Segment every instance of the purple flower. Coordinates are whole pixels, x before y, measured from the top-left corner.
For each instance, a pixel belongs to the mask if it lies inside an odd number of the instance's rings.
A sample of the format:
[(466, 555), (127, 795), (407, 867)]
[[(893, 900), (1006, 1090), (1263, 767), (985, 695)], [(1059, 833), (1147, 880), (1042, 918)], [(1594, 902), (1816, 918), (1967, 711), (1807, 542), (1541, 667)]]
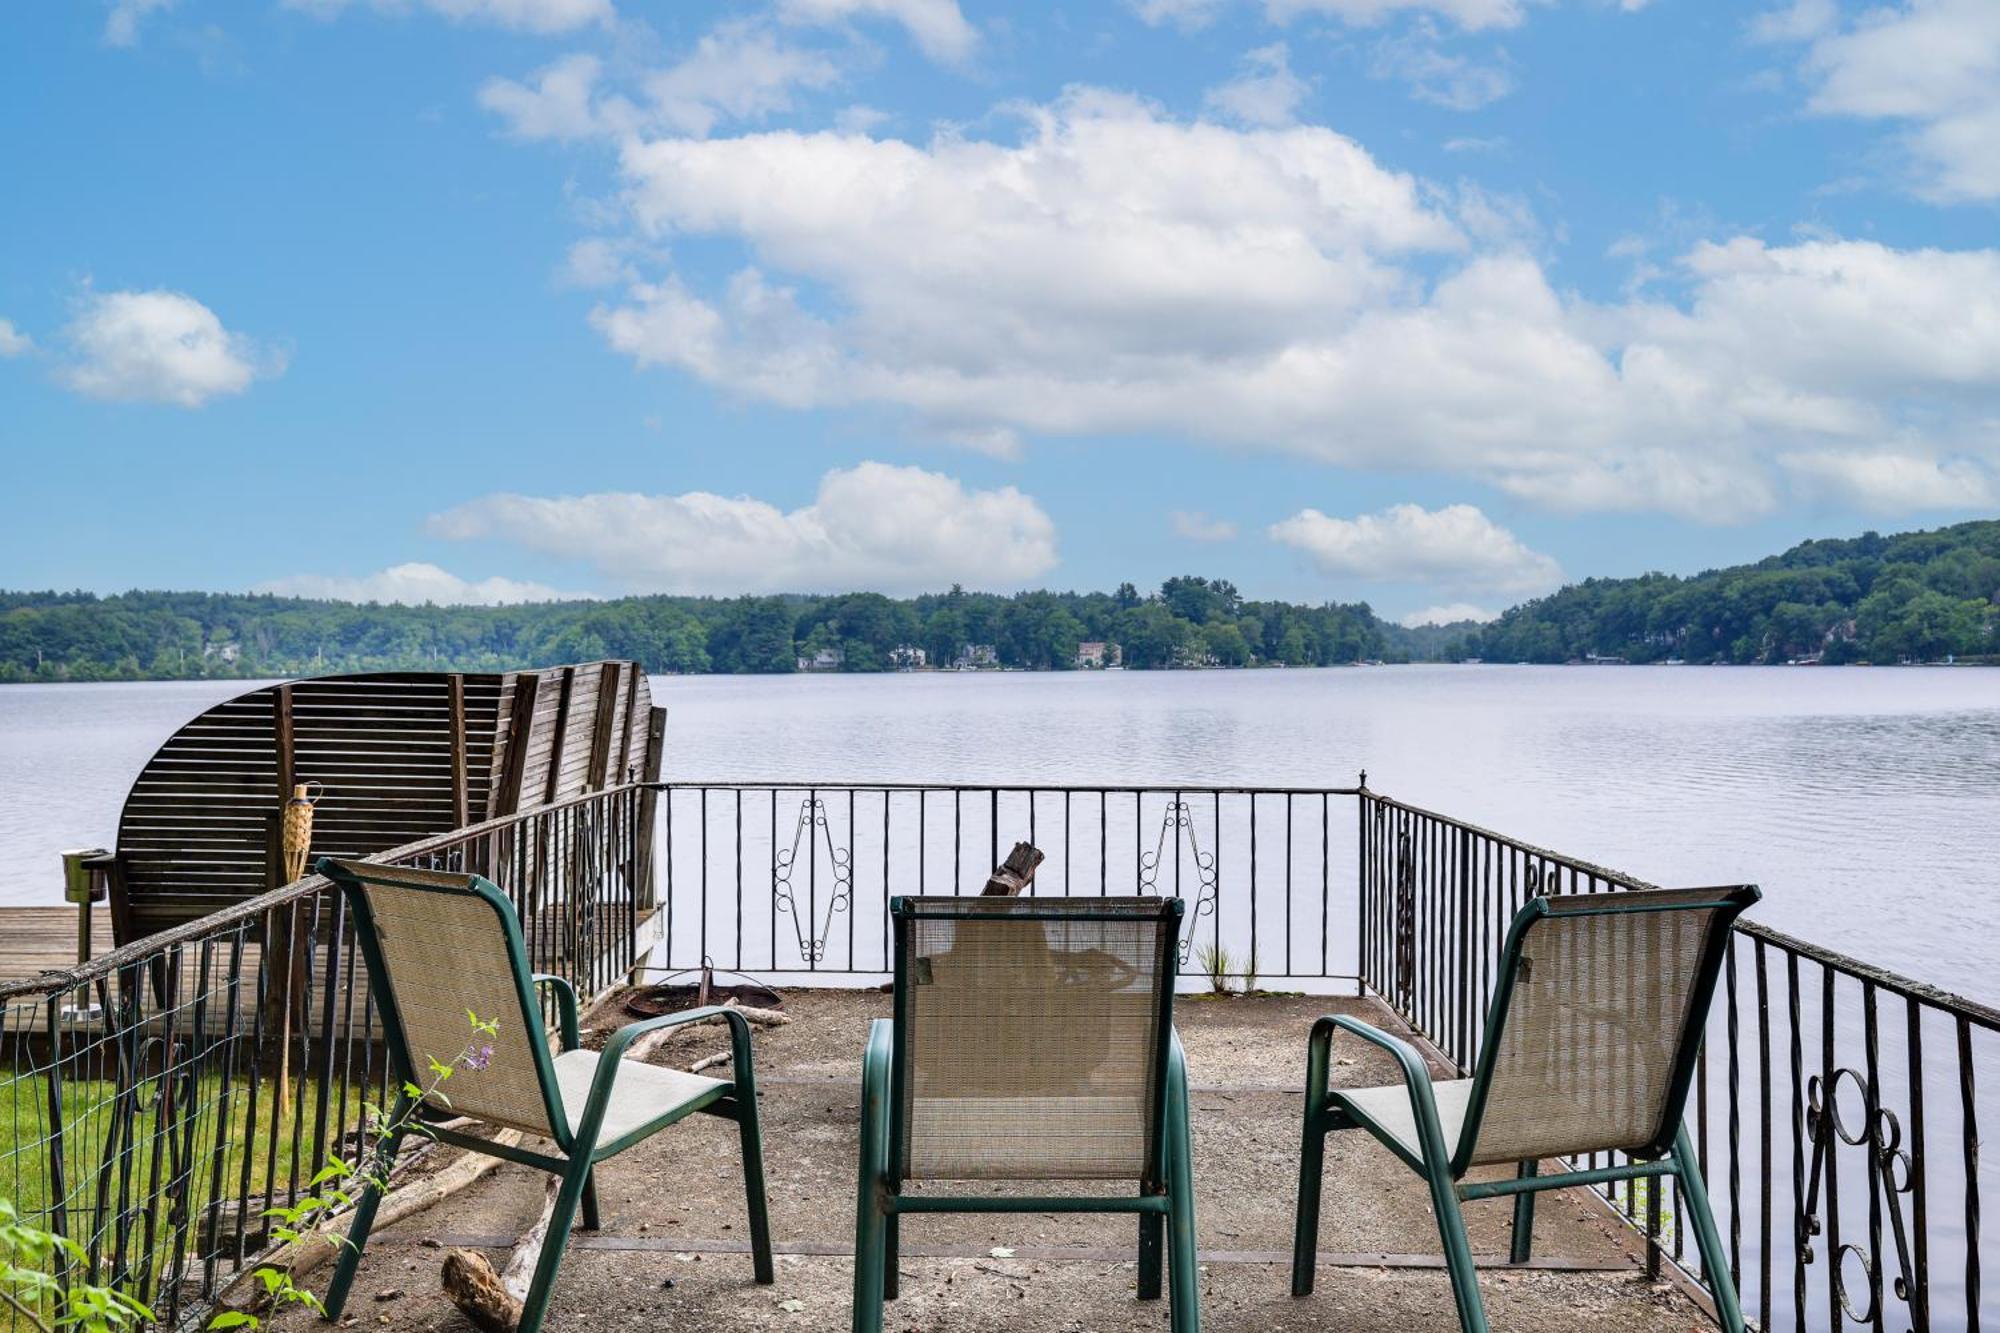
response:
[(485, 1069), (489, 1064), (495, 1048), (489, 1042), (471, 1048), (465, 1060), (467, 1067), (475, 1071)]

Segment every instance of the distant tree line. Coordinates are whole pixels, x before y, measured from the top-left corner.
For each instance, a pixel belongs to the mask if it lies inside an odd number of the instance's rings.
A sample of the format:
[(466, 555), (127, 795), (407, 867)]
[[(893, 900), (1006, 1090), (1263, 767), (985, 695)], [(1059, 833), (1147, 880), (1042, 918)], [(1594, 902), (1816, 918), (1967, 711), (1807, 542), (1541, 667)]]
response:
[(1513, 608), (1490, 624), (1440, 648), (1441, 655), (1498, 661), (1561, 662), (1599, 656), (1638, 662), (1769, 663), (1816, 659), (1828, 664), (1920, 662), (1992, 658), (2000, 647), (2000, 522), (1988, 520), (1886, 537), (1870, 532), (1853, 539), (1813, 540), (1753, 564), (1715, 570), (1687, 578), (1656, 574), (1620, 579), (1591, 579)]
[(1269, 664), (1330, 665), (1384, 657), (1391, 632), (1365, 603), (1308, 605), (1245, 600), (1227, 579), (1172, 577), (1150, 596), (1126, 582), (1111, 594), (1037, 591), (1003, 595), (952, 590), (903, 600), (875, 594), (717, 598), (654, 596), (494, 607), (364, 604), (258, 595), (141, 591), (102, 597), (84, 593), (0, 593), (0, 682), (269, 677), (368, 670), (498, 670), (604, 658), (633, 658), (657, 673), (784, 673), (818, 656), (854, 673), (893, 669), (916, 647), (932, 665), (950, 665), (978, 648), (977, 660), (1019, 669), (1058, 670), (1075, 668), (1080, 642), (1118, 643), (1124, 666), (1142, 669)]
[(1126, 582), (1110, 593), (1031, 591), (1006, 596), (953, 589), (900, 600), (876, 594), (718, 598), (655, 596), (495, 607), (359, 604), (271, 596), (174, 592), (0, 594), (0, 682), (271, 677), (364, 670), (498, 670), (604, 658), (633, 658), (657, 673), (784, 673), (816, 658), (853, 673), (894, 669), (917, 647), (932, 666), (968, 658), (1022, 670), (1071, 670), (1083, 641), (1114, 642), (1131, 669), (1336, 665), (1368, 660), (1574, 661), (1596, 656), (1639, 662), (1770, 663), (1816, 658), (1829, 664), (1995, 658), (2000, 645), (2000, 521), (1977, 521), (1928, 532), (1810, 541), (1760, 562), (1694, 575), (1588, 580), (1513, 608), (1489, 625), (1402, 627), (1382, 622), (1365, 602), (1311, 605), (1246, 600), (1229, 580), (1176, 576), (1148, 595)]

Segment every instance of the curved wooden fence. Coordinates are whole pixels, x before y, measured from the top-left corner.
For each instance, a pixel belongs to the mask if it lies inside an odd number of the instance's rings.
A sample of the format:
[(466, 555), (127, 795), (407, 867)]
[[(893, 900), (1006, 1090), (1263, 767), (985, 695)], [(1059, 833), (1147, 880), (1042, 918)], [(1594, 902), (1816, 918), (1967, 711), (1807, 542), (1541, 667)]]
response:
[(317, 855), (362, 856), (658, 773), (660, 738), (645, 675), (636, 662), (611, 661), (510, 673), (377, 673), (320, 677), (262, 687), (212, 707), (183, 726), (148, 761), (133, 784), (122, 812), (111, 879), (112, 926), (121, 945), (234, 905), (282, 884), (280, 817), (295, 784), (317, 783), (322, 795), (315, 812), (313, 846)]

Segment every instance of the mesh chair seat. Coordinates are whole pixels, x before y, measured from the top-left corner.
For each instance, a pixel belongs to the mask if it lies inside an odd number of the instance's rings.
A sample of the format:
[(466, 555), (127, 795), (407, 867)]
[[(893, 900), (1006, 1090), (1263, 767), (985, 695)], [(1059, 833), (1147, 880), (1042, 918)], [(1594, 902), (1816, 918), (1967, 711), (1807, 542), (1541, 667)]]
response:
[(1042, 1179), (1121, 1179), (1135, 1174), (1126, 1163), (1141, 1162), (1147, 1149), (1146, 1120), (1149, 1110), (1143, 1099), (1121, 1096), (1039, 1096), (926, 1098), (921, 1120), (911, 1127), (911, 1161), (921, 1162), (928, 1179), (1018, 1178), (1026, 1171)]
[[(1365, 1121), (1373, 1130), (1386, 1135), (1413, 1157), (1421, 1159), (1422, 1151), (1407, 1085), (1397, 1084), (1363, 1089), (1341, 1089), (1330, 1094), (1330, 1102), (1344, 1107), (1357, 1119)], [(1475, 1079), (1433, 1081), (1436, 1110), (1445, 1142), (1456, 1143), (1460, 1136)]]
[[(621, 1060), (616, 1081), (598, 1133), (598, 1142), (607, 1144), (687, 1110), (713, 1102), (730, 1091), (731, 1083), (632, 1060)], [(599, 1051), (571, 1050), (555, 1055), (553, 1063), (571, 1133), (578, 1129), (600, 1060)]]

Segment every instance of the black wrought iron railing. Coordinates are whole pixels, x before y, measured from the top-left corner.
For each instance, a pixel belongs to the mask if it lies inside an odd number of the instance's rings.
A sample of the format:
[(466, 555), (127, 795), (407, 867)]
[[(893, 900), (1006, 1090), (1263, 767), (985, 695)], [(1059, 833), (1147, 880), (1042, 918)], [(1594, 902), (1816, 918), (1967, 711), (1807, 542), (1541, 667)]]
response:
[(1354, 853), (1353, 788), (975, 786), (829, 783), (671, 783), (664, 789), (662, 883), (669, 970), (701, 966), (772, 975), (814, 974), (830, 982), (879, 979), (890, 970), (888, 898), (908, 894), (975, 894), (1017, 839), (1033, 842), (1046, 856), (1028, 891), (1041, 896), (1171, 893), (1188, 901), (1182, 936), (1182, 970), (1238, 979), (1353, 981), (1358, 973), (1351, 911)]
[[(1188, 975), (1377, 996), (1462, 1071), (1477, 1052), (1506, 924), (1530, 895), (1647, 888), (1643, 881), (1376, 794), (1360, 787), (941, 785), (769, 782), (635, 784), (403, 847), (383, 860), (484, 872), (515, 896), (536, 966), (598, 991), (641, 962), (669, 971), (703, 965), (808, 984), (879, 981), (889, 966), (888, 898), (910, 893), (974, 893), (1017, 838), (1047, 853), (1030, 891), (1040, 895), (1175, 894), (1189, 903), (1181, 944)], [(67, 972), (1, 987), (0, 1185), (27, 1213), (84, 1244), (91, 1279), (121, 1283), (177, 1321), (199, 1310), (267, 1248), (263, 1209), (292, 1200), (330, 1153), (351, 1155), (384, 1073), (372, 1009), (340, 901), (312, 878)], [(1980, 1125), (1994, 1123), (2000, 1012), (1748, 923), (1737, 928), (1690, 1115), (1747, 1314), (1765, 1330), (1975, 1330), (1999, 1317), (1982, 1283), (1981, 1201), (1997, 1187), (1979, 1153)], [(1602, 1187), (1602, 1199), (1644, 1237), (1651, 1266), (1696, 1264), (1674, 1188), (1629, 1180)]]
[[(828, 984), (878, 981), (888, 968), (888, 897), (913, 893), (975, 893), (1015, 839), (1027, 838), (1048, 854), (1030, 892), (1048, 895), (1174, 893), (1190, 904), (1181, 942), (1186, 972), (1307, 989), (1354, 987), (1385, 1002), (1462, 1072), (1474, 1063), (1508, 924), (1529, 896), (1650, 887), (1642, 880), (1370, 792), (1363, 787), (1314, 789), (1195, 786), (985, 786), (761, 782), (669, 783), (662, 801), (665, 944), (654, 960), (673, 970), (702, 965)], [(2000, 1012), (1747, 922), (1737, 928), (1689, 1113), (1747, 1315), (1765, 1330), (1975, 1330), (1998, 1317), (1981, 1281), (1981, 1199), (1997, 1187), (1979, 1157), (1980, 1123), (1993, 1123)], [(1644, 1237), (1649, 1268), (1669, 1263), (1702, 1280), (1676, 1189), (1640, 1179), (1602, 1187), (1604, 1201)]]
[[(227, 1284), (271, 1247), (266, 1209), (292, 1205), (330, 1156), (359, 1160), (367, 1102), (382, 1103), (386, 1073), (376, 1016), (342, 897), (315, 875), (68, 971), (0, 986), (0, 1190), (28, 1220), (77, 1241), (87, 1258), (60, 1276), (119, 1288), (153, 1307), (170, 1327), (198, 1316)], [(621, 979), (632, 965), (641, 922), (651, 913), (648, 832), (657, 793), (634, 783), (427, 839), (371, 859), (485, 874), (512, 894), (536, 969), (565, 975), (586, 995)]]
[[(1982, 1200), (1997, 1184), (1980, 1160), (1980, 1126), (1998, 1117), (1993, 1078), (2000, 1055), (2000, 1012), (1747, 921), (1736, 930), (1706, 1038), (1690, 1119), (1747, 1317), (1765, 1330), (1974, 1330), (1993, 1324), (1997, 1313), (1982, 1284)], [(1366, 791), (1359, 799), (1361, 977), (1368, 990), (1385, 1000), (1462, 1072), (1471, 1070), (1491, 998), (1494, 968), (1510, 918), (1529, 896), (1652, 887), (1642, 881)], [(1605, 1200), (1646, 1237), (1649, 1264), (1697, 1265), (1674, 1189), (1630, 1180), (1599, 1187)], [(1584, 1166), (1617, 1165), (1594, 1156)]]

